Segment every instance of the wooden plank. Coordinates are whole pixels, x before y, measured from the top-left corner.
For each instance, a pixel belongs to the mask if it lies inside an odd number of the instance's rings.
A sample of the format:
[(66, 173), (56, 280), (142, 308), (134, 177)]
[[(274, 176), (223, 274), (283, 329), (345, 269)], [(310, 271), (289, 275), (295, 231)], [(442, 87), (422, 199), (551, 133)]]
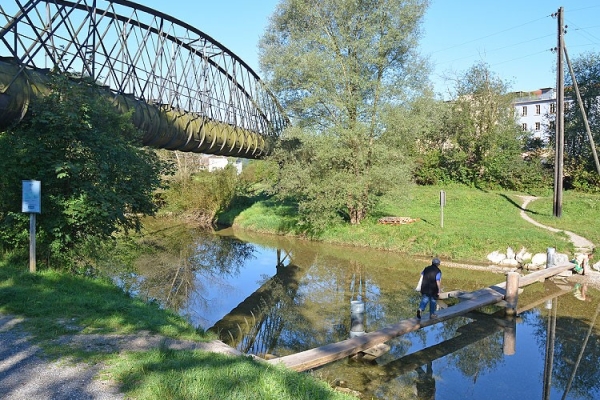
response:
[(439, 295), (438, 299), (458, 298), (460, 296), (466, 293), (468, 293), (467, 292), (459, 290), (454, 290), (456, 291), (445, 292), (441, 292)]
[(519, 287), (523, 287), (540, 281), (543, 281), (548, 278), (559, 274), (568, 270), (572, 270), (575, 265), (571, 263), (566, 263), (550, 268), (542, 269), (524, 276), (520, 277), (519, 282)]
[[(349, 356), (368, 349), (385, 342), (392, 338), (453, 318), (482, 307), (500, 302), (504, 299), (506, 281), (496, 285), (471, 292), (472, 297), (451, 307), (438, 311), (438, 318), (433, 319), (425, 318), (421, 320), (414, 318), (403, 320), (396, 324), (385, 327), (378, 331), (368, 333), (364, 335), (325, 345), (318, 348), (308, 350), (298, 353), (265, 361), (272, 364), (281, 364), (296, 371), (306, 371)], [(519, 279), (519, 288), (539, 281), (573, 268), (573, 264), (570, 263), (534, 272)]]
[(380, 330), (339, 342), (325, 345), (314, 349), (266, 361), (273, 364), (281, 364), (296, 371), (305, 371), (346, 357), (385, 342), (392, 338), (444, 321), (473, 310), (502, 300), (503, 294), (487, 287), (486, 294), (472, 300), (468, 300), (440, 311), (435, 319), (424, 318), (420, 321), (416, 318), (402, 320), (398, 324), (387, 326)]

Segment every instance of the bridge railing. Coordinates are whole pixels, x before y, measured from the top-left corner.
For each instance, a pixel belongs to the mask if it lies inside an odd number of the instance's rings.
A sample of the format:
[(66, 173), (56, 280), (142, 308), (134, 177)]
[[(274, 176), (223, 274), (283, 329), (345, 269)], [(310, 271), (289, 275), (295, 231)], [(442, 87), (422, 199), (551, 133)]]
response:
[(22, 68), (50, 69), (90, 78), (118, 95), (132, 96), (141, 101), (196, 115), (220, 123), (226, 124), (266, 136), (277, 137), (288, 123), (277, 101), (254, 71), (242, 60), (224, 46), (195, 27), (161, 12), (133, 2), (124, 0), (31, 0), (24, 3), (16, 0), (0, 5), (0, 56), (11, 59)]

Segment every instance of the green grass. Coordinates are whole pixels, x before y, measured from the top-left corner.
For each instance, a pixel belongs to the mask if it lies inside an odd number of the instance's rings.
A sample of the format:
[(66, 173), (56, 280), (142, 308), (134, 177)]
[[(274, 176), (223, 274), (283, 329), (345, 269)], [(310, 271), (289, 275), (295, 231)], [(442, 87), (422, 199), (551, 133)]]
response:
[(570, 191), (563, 194), (562, 209), (562, 214), (560, 218), (553, 217), (553, 196), (545, 197), (535, 201), (528, 206), (529, 215), (537, 221), (546, 225), (561, 229), (568, 230), (586, 238), (596, 244), (600, 242), (600, 231), (598, 228), (598, 222), (600, 214), (600, 195), (580, 193)]
[(159, 349), (145, 352), (117, 353), (84, 350), (74, 346), (57, 345), (52, 340), (67, 334), (134, 334), (140, 331), (148, 331), (174, 338), (201, 341), (215, 338), (211, 335), (198, 331), (181, 317), (154, 304), (149, 304), (127, 295), (108, 280), (73, 275), (55, 271), (40, 271), (34, 274), (28, 272), (27, 259), (5, 256), (0, 259), (0, 313), (26, 317), (23, 326), (31, 335), (32, 340), (42, 346), (48, 356), (64, 360), (95, 363), (101, 362), (109, 366), (103, 373), (105, 378), (111, 378), (120, 384), (127, 398), (154, 399), (337, 399), (351, 398), (334, 391), (324, 382), (307, 375), (257, 362), (245, 356), (235, 357), (197, 351), (178, 351)]
[(305, 399), (345, 399), (354, 398), (333, 391), (325, 382), (316, 380), (309, 375), (296, 373), (290, 370), (257, 362), (248, 357), (236, 357), (219, 354), (213, 354), (191, 351), (176, 351), (164, 349), (141, 353), (130, 353), (114, 362), (109, 373), (123, 383), (125, 391), (136, 398), (148, 400), (177, 399), (204, 399), (208, 400), (259, 399), (288, 400)]
[[(122, 384), (122, 390), (132, 398), (155, 399), (185, 399), (189, 398), (220, 399), (339, 399), (350, 397), (332, 390), (327, 383), (306, 374), (300, 374), (254, 361), (247, 357), (236, 357), (192, 351), (175, 351), (160, 349), (147, 352), (119, 354), (86, 352), (66, 346), (53, 346), (50, 340), (64, 334), (111, 333), (133, 333), (144, 330), (179, 339), (206, 340), (213, 337), (196, 330), (182, 318), (153, 304), (148, 304), (126, 294), (107, 280), (77, 276), (53, 271), (41, 271), (35, 274), (28, 273), (26, 259), (4, 257), (0, 262), (0, 313), (24, 316), (26, 327), (51, 355), (93, 362), (102, 361), (111, 367), (105, 373)], [(454, 187), (414, 187), (399, 197), (381, 204), (372, 217), (357, 226), (340, 225), (323, 232), (319, 239), (326, 242), (357, 246), (364, 246), (422, 256), (440, 255), (446, 260), (483, 261), (487, 253), (510, 246), (517, 250), (525, 246), (530, 252), (543, 252), (549, 246), (563, 253), (573, 250), (564, 234), (556, 234), (528, 223), (519, 216), (521, 200), (518, 193), (488, 192), (458, 186)], [(563, 214), (561, 218), (552, 217), (552, 197), (542, 198), (528, 205), (526, 212), (540, 223), (574, 232), (596, 243), (600, 242), (600, 233), (594, 228), (600, 216), (599, 196), (566, 192), (563, 199)], [(242, 210), (238, 210), (233, 220), (237, 226), (254, 231), (294, 235), (302, 234), (293, 206), (262, 199)], [(417, 223), (395, 226), (378, 224), (377, 219), (383, 216), (403, 216), (418, 218)], [(444, 227), (441, 228), (439, 190), (445, 190)]]
[(51, 339), (63, 334), (71, 333), (75, 330), (84, 334), (91, 333), (110, 333), (125, 334), (145, 330), (173, 338), (197, 340), (205, 340), (213, 338), (196, 330), (181, 317), (174, 313), (160, 309), (158, 305), (145, 303), (135, 297), (130, 297), (108, 280), (96, 278), (88, 278), (50, 270), (40, 271), (34, 274), (27, 272), (26, 263), (4, 260), (0, 266), (0, 312), (4, 314), (15, 314), (27, 317), (28, 330), (32, 331), (38, 340)]
[(303, 234), (298, 225), (298, 220), (295, 207), (289, 204), (281, 204), (269, 199), (264, 199), (254, 203), (249, 207), (239, 213), (232, 222), (239, 226), (251, 226), (253, 231), (265, 233), (274, 233), (282, 235), (293, 234)]
[[(330, 243), (368, 247), (427, 257), (438, 255), (447, 260), (471, 262), (485, 262), (487, 254), (495, 250), (503, 251), (510, 246), (517, 252), (524, 247), (531, 253), (546, 252), (547, 247), (554, 247), (560, 252), (571, 253), (573, 248), (564, 232), (556, 233), (534, 226), (520, 217), (522, 200), (519, 193), (484, 191), (461, 186), (433, 187), (414, 186), (400, 197), (383, 202), (373, 215), (358, 225), (337, 225), (321, 233), (316, 239)], [(559, 219), (552, 217), (552, 198), (541, 198), (529, 204), (526, 211), (535, 219), (542, 223), (571, 231), (587, 238), (595, 243), (600, 242), (600, 233), (594, 229), (600, 215), (599, 196), (569, 193), (564, 194), (563, 217)], [(281, 206), (271, 202), (259, 201), (240, 213), (234, 220), (235, 226), (249, 230), (282, 234), (299, 234), (299, 226), (294, 224), (296, 220), (293, 208)], [(378, 224), (377, 219), (384, 216), (403, 216), (419, 219), (415, 223), (395, 226)], [(447, 193), (442, 227), (440, 200), (440, 189)]]

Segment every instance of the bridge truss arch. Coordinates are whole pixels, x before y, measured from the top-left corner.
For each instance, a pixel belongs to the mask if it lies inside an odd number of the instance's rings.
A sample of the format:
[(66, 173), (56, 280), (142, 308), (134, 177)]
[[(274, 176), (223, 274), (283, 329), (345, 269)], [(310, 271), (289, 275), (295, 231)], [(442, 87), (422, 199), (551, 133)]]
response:
[(0, 63), (0, 125), (24, 116), (30, 99), (48, 80), (48, 71), (56, 71), (74, 77), (91, 79), (106, 90), (120, 109), (134, 109), (134, 123), (145, 132), (144, 144), (158, 148), (253, 158), (259, 158), (268, 153), (269, 145), (289, 123), (278, 102), (259, 77), (246, 63), (220, 43), (198, 29), (166, 14), (128, 0), (30, 0), (26, 2), (15, 0), (13, 5), (0, 6)]

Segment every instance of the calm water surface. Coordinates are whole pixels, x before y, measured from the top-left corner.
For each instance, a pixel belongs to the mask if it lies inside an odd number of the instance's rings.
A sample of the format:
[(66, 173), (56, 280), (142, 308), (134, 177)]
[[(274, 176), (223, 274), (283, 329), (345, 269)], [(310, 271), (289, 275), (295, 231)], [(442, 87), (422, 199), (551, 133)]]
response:
[[(429, 260), (415, 260), (397, 254), (323, 245), (303, 241), (224, 230), (214, 234), (187, 229), (177, 232), (166, 230), (164, 252), (139, 258), (136, 273), (123, 280), (130, 290), (174, 308), (197, 326), (218, 332), (223, 341), (244, 352), (267, 357), (291, 354), (348, 338), (352, 325), (357, 331), (356, 315), (351, 319), (351, 301), (362, 301), (365, 313), (359, 316), (366, 333), (414, 316), (420, 296), (413, 289), (420, 271)], [(391, 350), (374, 361), (341, 360), (309, 372), (331, 383), (360, 392), (364, 398), (389, 399), (600, 399), (600, 348), (597, 318), (600, 301), (600, 292), (562, 280), (528, 286), (519, 298), (520, 314), (512, 323), (493, 315), (499, 308), (489, 307), (476, 314), (447, 321), (388, 341)], [(504, 275), (443, 267), (443, 290), (473, 290), (504, 281)], [(512, 330), (515, 340), (504, 334)]]

